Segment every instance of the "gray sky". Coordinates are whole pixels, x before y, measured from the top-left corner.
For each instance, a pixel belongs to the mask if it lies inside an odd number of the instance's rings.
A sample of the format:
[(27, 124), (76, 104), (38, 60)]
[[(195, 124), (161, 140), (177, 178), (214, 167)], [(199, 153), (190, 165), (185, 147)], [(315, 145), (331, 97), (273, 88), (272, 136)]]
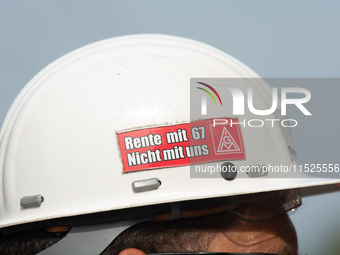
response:
[[(185, 37), (207, 43), (224, 51), (243, 62), (263, 77), (313, 77), (339, 77), (340, 41), (339, 25), (340, 21), (340, 2), (335, 0), (265, 1), (260, 0), (252, 1), (203, 1), (197, 0), (175, 1), (128, 1), (68, 1), (64, 0), (54, 1), (34, 1), (0, 0), (0, 122), (1, 124), (13, 100), (27, 82), (46, 65), (65, 54), (77, 48), (96, 41), (116, 36), (143, 33), (159, 33)], [(326, 91), (320, 88), (311, 93), (314, 101), (309, 105), (316, 114), (314, 118), (301, 124), (300, 128), (292, 130), (300, 162), (305, 163), (316, 159), (325, 163), (338, 160), (339, 127), (338, 98), (340, 87), (333, 86)], [(311, 198), (291, 217), (298, 231), (301, 254), (336, 254), (326, 249), (333, 243), (337, 243), (340, 235), (340, 221), (338, 217), (340, 210), (340, 194)], [(338, 238), (332, 239), (336, 233)], [(332, 124), (325, 125), (325, 121)]]

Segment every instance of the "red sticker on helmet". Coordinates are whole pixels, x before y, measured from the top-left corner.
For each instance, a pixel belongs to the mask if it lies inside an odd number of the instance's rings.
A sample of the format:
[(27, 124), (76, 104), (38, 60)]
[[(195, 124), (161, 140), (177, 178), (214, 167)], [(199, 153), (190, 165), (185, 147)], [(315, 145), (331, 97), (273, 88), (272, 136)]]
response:
[(161, 126), (130, 131), (118, 132), (117, 134), (123, 165), (123, 172), (127, 172), (159, 168), (184, 166), (186, 165), (226, 160), (245, 159), (245, 155), (243, 142), (240, 127), (237, 119), (209, 119), (195, 122), (165, 126)]

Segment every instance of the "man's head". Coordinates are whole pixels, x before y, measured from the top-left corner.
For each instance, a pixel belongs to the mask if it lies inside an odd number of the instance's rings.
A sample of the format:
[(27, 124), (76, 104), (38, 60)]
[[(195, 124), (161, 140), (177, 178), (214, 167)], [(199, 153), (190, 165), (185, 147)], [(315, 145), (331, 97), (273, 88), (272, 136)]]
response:
[[(116, 238), (101, 249), (102, 255), (121, 254), (183, 252), (241, 252), (281, 254), (296, 254), (297, 248), (297, 242), (295, 230), (285, 212), (294, 209), (302, 203), (297, 190), (289, 190), (239, 196), (219, 198), (205, 200), (181, 202), (175, 205), (169, 204), (157, 206), (153, 208), (137, 208), (133, 211), (123, 211), (119, 217), (145, 212), (150, 220), (138, 220), (131, 223), (122, 223), (118, 220), (114, 227), (108, 230), (116, 233)], [(41, 254), (55, 254), (65, 249), (69, 252), (74, 252), (69, 245), (80, 240), (73, 239), (74, 234), (94, 231), (88, 241), (93, 242), (95, 236), (100, 235), (105, 232), (106, 224), (102, 224), (102, 232), (95, 224), (93, 229), (89, 228), (73, 227), (66, 237), (69, 227), (57, 227), (43, 228), (32, 231), (26, 231), (8, 235), (1, 240), (0, 254), (12, 254), (11, 251), (22, 252), (29, 254), (35, 254), (51, 246), (52, 250), (48, 249)], [(95, 215), (92, 219), (104, 218), (108, 219), (111, 215)], [(83, 252), (87, 252), (88, 248), (84, 243), (79, 243)], [(60, 249), (53, 246), (59, 240), (61, 244)], [(124, 231), (118, 228), (127, 224), (128, 228)], [(73, 223), (79, 224), (80, 220), (76, 218)]]
[(162, 214), (157, 216), (154, 221), (149, 221), (135, 225), (128, 229), (118, 236), (106, 250), (104, 254), (114, 254), (130, 252), (136, 252), (136, 250), (129, 250), (129, 248), (134, 248), (146, 253), (183, 252), (250, 252), (284, 254), (297, 254), (297, 239), (295, 230), (286, 212), (292, 210), (301, 205), (301, 198), (296, 190), (287, 191), (269, 192), (257, 194), (239, 196), (232, 198), (226, 198), (212, 199), (215, 206), (203, 207), (203, 203), (208, 201), (200, 201), (202, 206), (197, 209), (183, 209), (180, 214), (182, 219), (159, 221), (166, 218), (167, 214)]
[[(298, 250), (297, 239), (294, 227), (285, 213), (271, 219), (260, 222), (247, 222), (234, 217), (226, 213), (219, 214), (192, 219), (180, 220), (176, 222), (143, 223), (129, 229), (116, 239), (113, 245), (106, 250), (103, 255), (115, 254), (126, 255), (141, 255), (147, 253), (174, 252), (233, 252), (246, 253), (244, 252), (270, 253), (282, 255), (296, 255)], [(136, 249), (128, 249), (132, 247)]]
[[(297, 238), (293, 225), (285, 212), (273, 218), (259, 222), (248, 222), (240, 219), (226, 212), (221, 213), (199, 217), (170, 221), (155, 222), (151, 221), (143, 222), (129, 228), (122, 233), (100, 254), (103, 255), (142, 255), (150, 253), (183, 252), (215, 252), (256, 253), (264, 253), (284, 255), (297, 255)], [(9, 255), (16, 254), (35, 254), (51, 246), (65, 237), (65, 233), (61, 232), (55, 233), (49, 233), (46, 228), (20, 232), (4, 236), (0, 241), (0, 253)]]

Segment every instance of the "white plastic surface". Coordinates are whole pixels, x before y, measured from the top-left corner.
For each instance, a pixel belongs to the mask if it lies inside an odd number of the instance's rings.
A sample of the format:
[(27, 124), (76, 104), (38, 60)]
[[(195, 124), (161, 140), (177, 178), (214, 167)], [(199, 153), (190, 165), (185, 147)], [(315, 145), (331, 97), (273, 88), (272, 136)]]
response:
[[(147, 126), (156, 126), (190, 121), (190, 78), (199, 77), (215, 78), (220, 77), (258, 77), (253, 71), (232, 57), (212, 47), (190, 40), (170, 36), (156, 35), (140, 35), (115, 38), (95, 43), (79, 49), (57, 60), (48, 66), (30, 81), (14, 102), (6, 118), (0, 133), (0, 166), (2, 187), (0, 198), (0, 228), (35, 221), (168, 202), (230, 195), (317, 185), (336, 182), (335, 180), (250, 178), (238, 178), (230, 182), (221, 179), (190, 179), (190, 166), (172, 168), (168, 168), (124, 174), (116, 140), (116, 131)], [(263, 130), (255, 134), (252, 129), (242, 128), (247, 159), (233, 162), (236, 166), (270, 164), (274, 165), (291, 163), (286, 141), (281, 129), (277, 127), (270, 130)], [(135, 194), (130, 186), (133, 181), (157, 177), (163, 184), (157, 189)], [(26, 209), (20, 208), (20, 198), (40, 193), (45, 198), (40, 207)], [(269, 87), (259, 83), (255, 89), (264, 99), (270, 95)], [(244, 118), (252, 118), (245, 114)], [(270, 100), (263, 99), (269, 104)]]

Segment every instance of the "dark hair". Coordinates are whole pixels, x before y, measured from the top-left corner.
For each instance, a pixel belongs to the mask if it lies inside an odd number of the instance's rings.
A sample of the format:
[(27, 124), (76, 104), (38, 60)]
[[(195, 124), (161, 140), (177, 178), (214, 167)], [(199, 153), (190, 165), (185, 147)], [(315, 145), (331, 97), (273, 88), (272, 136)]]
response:
[[(202, 217), (176, 220), (177, 221), (150, 222), (144, 222), (131, 227), (119, 235), (100, 255), (114, 255), (118, 254), (123, 250), (127, 248), (136, 248), (141, 250), (146, 253), (165, 252), (192, 251), (192, 252), (207, 251), (209, 246), (210, 241), (219, 230), (228, 227), (234, 227), (235, 218), (226, 213), (221, 213)], [(28, 230), (13, 234), (2, 236), (0, 242), (0, 254), (3, 255), (33, 255), (38, 253), (61, 240), (67, 233), (50, 233), (44, 228), (42, 229)]]
[(56, 243), (64, 237), (68, 233), (51, 233), (45, 229), (33, 229), (11, 234), (5, 235), (0, 236), (0, 255), (21, 255), (23, 254), (28, 255), (34, 255), (51, 246)]
[(209, 250), (209, 244), (214, 235), (222, 229), (229, 227), (231, 228), (235, 225), (236, 218), (224, 212), (224, 213), (194, 218), (175, 220), (177, 221), (150, 222), (146, 222), (138, 224), (128, 229), (118, 236), (107, 248), (102, 254), (103, 255), (119, 254), (123, 250), (127, 248), (136, 248), (141, 250), (146, 253), (167, 252), (181, 252), (185, 251), (198, 252), (203, 252)]

